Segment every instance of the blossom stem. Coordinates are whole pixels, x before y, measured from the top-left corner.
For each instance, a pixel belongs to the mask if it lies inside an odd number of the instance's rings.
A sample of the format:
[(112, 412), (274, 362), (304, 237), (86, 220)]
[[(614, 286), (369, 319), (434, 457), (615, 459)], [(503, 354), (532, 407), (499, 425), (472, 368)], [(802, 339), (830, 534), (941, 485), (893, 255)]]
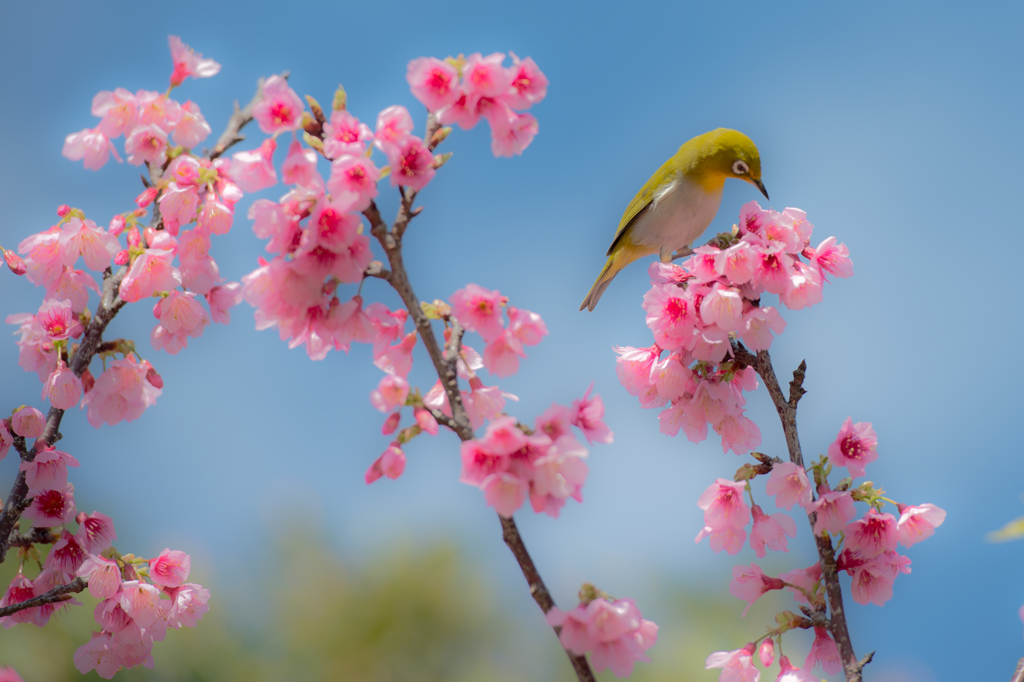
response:
[[(738, 342), (733, 348), (735, 357), (740, 363), (753, 367), (764, 382), (779, 415), (789, 451), (791, 461), (802, 467), (804, 462), (796, 424), (797, 404), (806, 391), (802, 388), (806, 373), (806, 362), (802, 361), (793, 376), (788, 397), (784, 395), (773, 367), (768, 351), (762, 350), (754, 355)], [(824, 534), (815, 537), (826, 592), (830, 609), (829, 629), (837, 645), (843, 665), (847, 682), (862, 682), (862, 669), (872, 659), (870, 654), (859, 661), (855, 654), (846, 618), (834, 549), (830, 537)], [(808, 513), (808, 520), (813, 530), (816, 519), (815, 513)]]

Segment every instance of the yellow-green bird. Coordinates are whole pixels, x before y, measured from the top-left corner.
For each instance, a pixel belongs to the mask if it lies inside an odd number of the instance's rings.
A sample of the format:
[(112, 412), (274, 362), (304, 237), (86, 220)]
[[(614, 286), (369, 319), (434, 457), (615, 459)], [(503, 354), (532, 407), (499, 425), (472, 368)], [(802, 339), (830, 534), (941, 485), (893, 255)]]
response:
[(720, 128), (695, 137), (683, 144), (675, 154), (654, 173), (629, 204), (619, 224), (618, 230), (608, 250), (606, 263), (580, 308), (593, 311), (603, 293), (615, 276), (628, 264), (647, 255), (659, 254), (662, 262), (670, 262), (677, 252), (688, 249), (710, 224), (718, 211), (726, 179), (731, 177), (744, 180), (754, 185), (768, 198), (761, 176), (761, 165), (758, 149), (751, 139), (739, 131)]

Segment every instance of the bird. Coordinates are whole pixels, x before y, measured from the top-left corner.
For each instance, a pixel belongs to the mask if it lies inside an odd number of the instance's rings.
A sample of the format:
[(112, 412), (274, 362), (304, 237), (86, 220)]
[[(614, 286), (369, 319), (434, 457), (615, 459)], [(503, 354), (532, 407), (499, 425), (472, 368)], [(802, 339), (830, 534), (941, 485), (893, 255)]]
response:
[(768, 194), (761, 179), (761, 162), (757, 147), (747, 135), (733, 129), (719, 128), (690, 139), (650, 177), (626, 208), (607, 254), (607, 259), (601, 272), (580, 307), (593, 311), (605, 290), (617, 274), (632, 261), (656, 253), (664, 263), (687, 254), (692, 244), (712, 222), (720, 206), (725, 180), (729, 178), (737, 178), (753, 184), (768, 200)]

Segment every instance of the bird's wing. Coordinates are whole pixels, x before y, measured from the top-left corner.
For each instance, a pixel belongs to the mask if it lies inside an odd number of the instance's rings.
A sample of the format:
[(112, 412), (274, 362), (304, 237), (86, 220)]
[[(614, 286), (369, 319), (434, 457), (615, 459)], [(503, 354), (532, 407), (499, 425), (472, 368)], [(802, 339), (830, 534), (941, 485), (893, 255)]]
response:
[(619, 224), (616, 234), (606, 255), (610, 255), (624, 235), (631, 224), (642, 212), (658, 202), (669, 189), (677, 182), (679, 173), (673, 156), (657, 170), (634, 197), (626, 209)]

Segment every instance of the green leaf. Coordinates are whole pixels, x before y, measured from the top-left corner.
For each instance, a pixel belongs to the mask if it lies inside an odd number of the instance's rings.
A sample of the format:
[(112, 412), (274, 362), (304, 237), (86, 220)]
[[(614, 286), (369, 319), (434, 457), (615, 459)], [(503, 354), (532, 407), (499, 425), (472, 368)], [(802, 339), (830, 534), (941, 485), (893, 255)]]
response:
[(1015, 520), (1008, 523), (999, 530), (988, 533), (986, 537), (991, 542), (1002, 542), (1024, 538), (1024, 517), (1020, 517)]

